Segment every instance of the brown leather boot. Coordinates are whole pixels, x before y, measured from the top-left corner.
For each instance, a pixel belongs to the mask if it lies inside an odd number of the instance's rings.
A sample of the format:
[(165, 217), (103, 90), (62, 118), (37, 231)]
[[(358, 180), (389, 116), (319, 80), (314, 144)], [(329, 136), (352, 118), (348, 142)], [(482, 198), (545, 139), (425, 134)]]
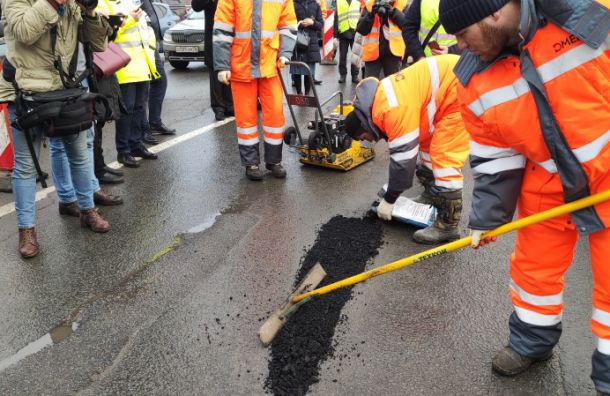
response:
[(34, 227), (30, 228), (19, 229), (19, 252), (23, 258), (31, 258), (36, 256), (39, 252), (39, 246), (37, 240), (35, 229)]
[(81, 227), (86, 227), (90, 228), (93, 232), (100, 233), (104, 233), (108, 232), (111, 228), (110, 224), (94, 209), (87, 210), (81, 210), (80, 217), (80, 221)]

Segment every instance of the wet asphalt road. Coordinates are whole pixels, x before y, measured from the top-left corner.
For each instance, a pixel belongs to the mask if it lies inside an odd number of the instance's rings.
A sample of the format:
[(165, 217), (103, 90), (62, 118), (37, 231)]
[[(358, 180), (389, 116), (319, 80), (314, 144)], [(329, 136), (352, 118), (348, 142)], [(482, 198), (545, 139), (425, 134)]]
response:
[[(314, 242), (319, 227), (335, 215), (362, 216), (387, 178), (388, 153), (384, 143), (377, 144), (377, 159), (348, 173), (300, 166), (297, 154), (284, 147), (284, 164), (289, 174), (286, 180), (267, 178), (260, 184), (246, 181), (239, 160), (232, 121), (162, 151), (158, 161), (144, 161), (139, 169), (126, 169), (126, 183), (105, 190), (124, 196), (124, 206), (100, 209), (114, 228), (103, 236), (79, 228), (77, 219), (59, 217), (55, 192), (38, 202), (37, 228), (42, 251), (37, 258), (25, 261), (18, 257), (14, 212), (0, 218), (0, 394), (208, 394), (263, 394), (269, 351), (258, 344), (257, 331), (262, 321), (288, 295), (304, 251)], [(320, 366), (320, 382), (309, 389), (311, 394), (506, 395), (578, 395), (595, 394), (589, 378), (590, 356), (595, 344), (588, 327), (591, 281), (586, 244), (579, 244), (575, 261), (566, 278), (564, 333), (553, 359), (514, 379), (501, 378), (490, 371), (491, 355), (507, 341), (507, 319), (511, 309), (508, 298), (508, 259), (514, 238), (507, 235), (491, 247), (476, 252), (467, 249), (380, 277), (354, 288), (354, 298), (342, 309), (347, 318), (337, 326), (334, 341), (338, 352)], [(167, 67), (170, 84), (164, 109), (164, 122), (178, 129), (178, 136), (214, 123), (208, 97), (208, 75), (202, 65), (194, 65), (186, 72)], [(384, 245), (369, 267), (381, 265), (425, 249), (410, 240), (413, 229), (403, 225), (385, 224)], [(324, 97), (338, 88), (334, 66), (318, 67)], [(104, 143), (107, 162), (115, 161), (112, 125)], [(314, 115), (308, 110), (298, 110), (301, 126)], [(11, 202), (11, 194), (0, 194), (0, 208)], [(344, 92), (350, 96), (352, 87), (348, 82)], [(25, 351), (39, 351), (21, 359)], [(418, 186), (405, 195), (417, 195)]]

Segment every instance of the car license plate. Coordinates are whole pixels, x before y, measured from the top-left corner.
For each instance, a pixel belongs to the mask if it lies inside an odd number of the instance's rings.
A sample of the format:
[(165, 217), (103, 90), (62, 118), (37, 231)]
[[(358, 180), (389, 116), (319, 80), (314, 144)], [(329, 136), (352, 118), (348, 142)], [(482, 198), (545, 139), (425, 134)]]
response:
[(198, 47), (188, 46), (177, 46), (176, 48), (176, 52), (183, 53), (197, 53), (198, 51)]

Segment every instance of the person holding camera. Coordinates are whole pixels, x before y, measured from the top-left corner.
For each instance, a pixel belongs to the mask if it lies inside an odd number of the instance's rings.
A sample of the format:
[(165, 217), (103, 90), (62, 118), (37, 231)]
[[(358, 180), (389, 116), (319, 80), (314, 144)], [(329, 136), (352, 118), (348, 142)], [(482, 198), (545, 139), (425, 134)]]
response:
[(302, 82), (304, 76), (304, 94), (308, 96), (311, 88), (311, 82), (315, 77), (316, 63), (321, 62), (320, 48), (318, 38), (319, 33), (321, 32), (324, 24), (320, 7), (316, 0), (294, 0), (295, 15), (298, 21), (298, 29), (302, 37), (309, 38), (306, 43), (300, 43), (298, 39), (292, 60), (306, 63), (311, 71), (311, 81), (307, 72), (303, 66), (291, 65), (290, 69), (296, 93), (301, 95), (303, 83)]
[[(7, 59), (12, 68), (5, 67), (0, 82), (0, 101), (8, 102), (9, 118), (13, 124), (17, 118), (17, 109), (15, 101), (20, 94), (36, 94), (66, 89), (64, 77), (69, 74), (69, 66), (76, 53), (80, 26), (94, 51), (104, 51), (110, 27), (95, 11), (95, 1), (85, 0), (78, 2), (71, 0), (5, 0), (3, 5), (5, 25), (5, 38), (8, 50)], [(19, 252), (23, 258), (35, 257), (40, 251), (35, 226), (36, 166), (28, 145), (38, 154), (46, 128), (41, 125), (27, 130), (13, 129), (14, 159), (15, 165), (12, 176), (17, 222), (19, 230)], [(70, 167), (70, 171), (79, 205), (81, 226), (90, 228), (96, 232), (107, 232), (111, 227), (94, 208), (93, 195), (87, 151), (86, 133), (74, 133), (62, 137)], [(9, 73), (10, 68), (14, 70), (14, 75)], [(27, 140), (26, 133), (30, 135)]]
[(152, 28), (147, 25), (146, 14), (141, 8), (141, 2), (137, 0), (123, 2), (119, 0), (101, 0), (97, 8), (105, 14), (110, 16), (117, 15), (123, 16), (122, 25), (118, 28), (114, 42), (130, 56), (131, 60), (127, 65), (115, 72), (120, 86), (121, 94), (125, 106), (120, 117), (116, 122), (116, 137), (117, 161), (127, 167), (135, 168), (140, 166), (134, 157), (139, 157), (149, 160), (157, 159), (157, 155), (149, 151), (143, 144), (144, 127), (146, 123), (146, 107), (148, 103), (148, 93), (151, 80), (156, 79), (160, 77), (155, 64), (155, 53), (156, 43), (155, 34)]
[(375, 78), (367, 78), (358, 85), (354, 101), (354, 109), (345, 119), (346, 131), (353, 139), (375, 142), (386, 138), (390, 152), (389, 180), (386, 192), (377, 209), (378, 218), (391, 221), (395, 202), (402, 193), (412, 186), (415, 174), (426, 190), (414, 200), (437, 207), (437, 215), (433, 225), (413, 233), (413, 240), (423, 244), (434, 244), (459, 239), (458, 227), (462, 210), (463, 168), (469, 152), (469, 137), (462, 120), (457, 93), (458, 80), (452, 70), (460, 58), (455, 55), (442, 55), (429, 58), (380, 81)]
[(394, 74), (400, 70), (406, 47), (402, 34), (406, 19), (405, 13), (408, 6), (407, 0), (368, 0), (355, 30), (364, 36), (364, 40), (362, 58), (365, 63), (365, 76), (380, 78), (382, 70), (385, 77)]

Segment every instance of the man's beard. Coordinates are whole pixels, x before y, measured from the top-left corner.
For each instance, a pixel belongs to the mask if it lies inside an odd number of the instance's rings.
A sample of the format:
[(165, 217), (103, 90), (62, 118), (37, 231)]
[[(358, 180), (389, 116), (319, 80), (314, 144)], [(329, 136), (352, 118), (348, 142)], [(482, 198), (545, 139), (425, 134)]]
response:
[(490, 61), (494, 59), (505, 49), (516, 49), (521, 40), (519, 34), (518, 24), (515, 28), (507, 27), (495, 27), (483, 21), (480, 21), (479, 25), (483, 39), (488, 44), (489, 52), (485, 54), (485, 61)]

